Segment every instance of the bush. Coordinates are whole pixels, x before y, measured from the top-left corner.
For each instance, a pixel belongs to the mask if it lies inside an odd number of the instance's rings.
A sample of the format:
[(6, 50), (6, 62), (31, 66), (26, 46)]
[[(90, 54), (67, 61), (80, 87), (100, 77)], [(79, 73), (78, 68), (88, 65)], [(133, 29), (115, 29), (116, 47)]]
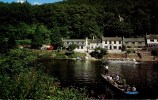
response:
[(37, 57), (37, 55), (33, 53), (28, 50), (22, 50), (16, 49), (18, 50), (12, 50), (6, 55), (0, 56), (0, 98), (3, 99), (54, 99), (61, 99), (59, 100), (65, 99), (69, 100), (70, 99), (78, 99), (76, 98), (82, 99), (87, 97), (82, 93), (79, 91), (75, 89), (71, 89), (67, 88), (61, 89), (59, 86), (59, 84), (56, 84), (55, 80), (56, 79), (49, 76), (43, 72), (42, 66), (34, 62)]
[(17, 44), (20, 45), (31, 45), (31, 40), (30, 39), (26, 39), (24, 40), (16, 40)]
[(102, 48), (96, 48), (94, 52), (93, 50), (90, 54), (91, 56), (97, 58), (101, 58), (105, 55), (107, 54), (107, 50)]

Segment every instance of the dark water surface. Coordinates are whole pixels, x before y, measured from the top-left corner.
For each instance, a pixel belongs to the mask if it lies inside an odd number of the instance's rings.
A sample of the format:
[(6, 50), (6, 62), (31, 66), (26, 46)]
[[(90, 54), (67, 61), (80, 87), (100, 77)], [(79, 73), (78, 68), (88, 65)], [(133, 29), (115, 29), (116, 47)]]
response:
[[(106, 98), (125, 98), (116, 94), (119, 94), (115, 92), (105, 83), (101, 76), (102, 73), (104, 73), (104, 68), (100, 62), (98, 61), (80, 61), (60, 60), (53, 60), (51, 61), (42, 61), (42, 62), (46, 67), (46, 72), (50, 75), (59, 79), (63, 87), (69, 86), (73, 86), (81, 88), (86, 88), (87, 92), (89, 95), (90, 96), (92, 95), (98, 97), (98, 95), (104, 94), (108, 97)], [(112, 74), (118, 74), (122, 76), (126, 79), (127, 83), (131, 85), (135, 85), (140, 93), (139, 95), (134, 98), (149, 99), (154, 99), (158, 98), (158, 63), (146, 62), (141, 64), (136, 65), (132, 64), (108, 64), (109, 68), (109, 73)], [(93, 94), (90, 92), (94, 92)]]

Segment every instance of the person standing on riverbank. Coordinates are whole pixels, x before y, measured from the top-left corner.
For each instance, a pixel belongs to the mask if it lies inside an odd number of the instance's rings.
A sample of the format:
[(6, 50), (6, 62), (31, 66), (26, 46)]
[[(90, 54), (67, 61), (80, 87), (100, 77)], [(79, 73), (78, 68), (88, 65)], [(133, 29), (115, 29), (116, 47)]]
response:
[(108, 66), (105, 66), (105, 74), (108, 74)]

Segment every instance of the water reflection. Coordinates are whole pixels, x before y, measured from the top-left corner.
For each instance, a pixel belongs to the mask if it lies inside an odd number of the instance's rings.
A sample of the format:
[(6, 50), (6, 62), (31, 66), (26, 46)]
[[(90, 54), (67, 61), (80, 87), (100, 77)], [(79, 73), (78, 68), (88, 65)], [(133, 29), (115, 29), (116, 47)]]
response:
[[(98, 93), (104, 93), (108, 91), (110, 91), (112, 92), (106, 85), (101, 78), (101, 73), (104, 73), (104, 68), (101, 64), (100, 62), (94, 61), (78, 61), (60, 60), (55, 60), (51, 61), (47, 61), (41, 62), (48, 67), (46, 67), (46, 72), (54, 77), (56, 77), (61, 80), (61, 84), (64, 86), (70, 86), (72, 85), (80, 87), (88, 87), (88, 89), (91, 89)], [(137, 89), (140, 93), (139, 98), (158, 98), (158, 71), (157, 62), (156, 64), (152, 63), (143, 63), (141, 64), (136, 65), (128, 64), (109, 64), (109, 73), (112, 74), (118, 74), (124, 77), (129, 84), (132, 85), (136, 85)]]

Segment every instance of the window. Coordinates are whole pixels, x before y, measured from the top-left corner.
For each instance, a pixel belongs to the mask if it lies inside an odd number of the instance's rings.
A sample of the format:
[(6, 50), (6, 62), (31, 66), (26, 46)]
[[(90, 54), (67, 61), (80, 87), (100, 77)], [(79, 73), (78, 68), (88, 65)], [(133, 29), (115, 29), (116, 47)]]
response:
[(128, 44), (128, 42), (125, 42), (125, 44)]
[(132, 44), (135, 44), (135, 42), (132, 42)]
[(131, 46), (127, 46), (127, 48), (131, 48)]
[(107, 44), (107, 41), (105, 41), (105, 44)]
[(109, 44), (111, 44), (111, 41), (109, 41)]
[(114, 44), (116, 44), (116, 41), (114, 41)]
[(151, 38), (150, 42), (154, 42), (153, 38), (152, 40)]
[(139, 45), (143, 44), (141, 43), (143, 42), (138, 42)]
[(114, 46), (114, 49), (117, 49), (117, 46)]
[(121, 50), (121, 46), (119, 46), (119, 50)]
[(83, 49), (83, 46), (81, 46), (81, 49)]
[(138, 46), (138, 48), (143, 48), (143, 46)]
[(121, 41), (119, 41), (119, 44), (121, 44)]

